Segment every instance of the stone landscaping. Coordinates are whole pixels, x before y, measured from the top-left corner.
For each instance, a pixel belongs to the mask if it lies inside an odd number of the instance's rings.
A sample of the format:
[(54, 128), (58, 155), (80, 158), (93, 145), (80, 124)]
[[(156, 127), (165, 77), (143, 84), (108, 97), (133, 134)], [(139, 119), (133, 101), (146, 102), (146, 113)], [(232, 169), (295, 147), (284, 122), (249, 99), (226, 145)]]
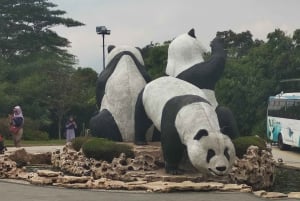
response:
[[(180, 175), (169, 175), (164, 172), (163, 164), (163, 160), (159, 144), (153, 144), (145, 146), (134, 146), (135, 158), (128, 158), (123, 154), (116, 158), (110, 163), (87, 158), (80, 152), (74, 151), (69, 143), (61, 150), (57, 150), (52, 153), (36, 154), (29, 154), (23, 149), (19, 149), (14, 152), (5, 154), (0, 156), (0, 178), (5, 179), (12, 179), (23, 180), (31, 184), (40, 185), (50, 185), (69, 188), (81, 188), (115, 190), (139, 190), (150, 192), (196, 191), (228, 191), (251, 192), (260, 197), (269, 198), (279, 198), (283, 197), (294, 198), (300, 198), (300, 192), (291, 192), (287, 194), (276, 192), (268, 192), (261, 189), (267, 189), (273, 185), (275, 176), (274, 175), (276, 164), (270, 151), (259, 151), (258, 148), (253, 146), (248, 148), (247, 152), (242, 159), (237, 159), (231, 172), (228, 176), (220, 177), (215, 177), (192, 172), (188, 174)], [(38, 170), (33, 171), (28, 167), (35, 164), (43, 164), (48, 167), (53, 166), (52, 170), (46, 169), (41, 166)]]

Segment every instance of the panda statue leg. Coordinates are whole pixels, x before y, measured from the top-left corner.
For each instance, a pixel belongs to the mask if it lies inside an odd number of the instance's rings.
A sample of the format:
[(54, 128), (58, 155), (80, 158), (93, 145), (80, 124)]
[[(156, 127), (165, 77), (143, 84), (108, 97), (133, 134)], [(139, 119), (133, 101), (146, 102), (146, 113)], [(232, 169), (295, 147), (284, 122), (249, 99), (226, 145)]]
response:
[(239, 133), (236, 121), (232, 112), (229, 108), (222, 106), (218, 106), (216, 109), (216, 111), (218, 118), (220, 126), (222, 133), (228, 136), (232, 139), (239, 137)]
[(148, 117), (145, 111), (143, 104), (143, 91), (145, 90), (142, 90), (138, 96), (135, 108), (135, 144), (138, 145), (145, 145), (147, 144), (146, 140), (146, 136), (147, 130), (151, 127), (152, 123), (152, 122)]
[(161, 134), (159, 130), (155, 127), (154, 126), (153, 136), (152, 137), (152, 141), (155, 142), (161, 141)]
[(94, 116), (91, 119), (89, 124), (90, 124), (91, 133), (92, 135), (97, 137), (104, 138), (115, 141), (119, 141), (122, 142), (123, 140), (121, 134), (112, 114), (106, 109), (105, 109), (100, 112), (99, 112)]
[(165, 169), (167, 173), (175, 175), (182, 174), (183, 174), (183, 170), (179, 170), (179, 165), (183, 156), (185, 147), (184, 146), (181, 142), (179, 136), (176, 132), (174, 133), (163, 133), (162, 131), (161, 142), (162, 150), (165, 163)]

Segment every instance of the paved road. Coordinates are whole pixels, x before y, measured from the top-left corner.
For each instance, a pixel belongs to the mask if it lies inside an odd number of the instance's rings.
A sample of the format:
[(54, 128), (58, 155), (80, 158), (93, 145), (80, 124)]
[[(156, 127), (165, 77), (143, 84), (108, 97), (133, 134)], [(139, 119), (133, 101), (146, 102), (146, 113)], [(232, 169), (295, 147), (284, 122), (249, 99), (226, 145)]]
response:
[[(252, 194), (248, 193), (226, 192), (200, 192), (178, 193), (156, 193), (134, 192), (109, 191), (81, 190), (66, 189), (53, 187), (42, 187), (36, 186), (11, 183), (4, 182), (0, 180), (0, 200), (3, 201), (71, 201), (142, 201), (184, 201), (182, 200), (191, 201), (215, 201), (219, 200), (226, 201), (261, 201), (268, 200), (261, 198), (257, 197)], [(281, 200), (296, 201), (296, 199), (279, 199)]]
[(278, 147), (274, 146), (272, 148), (272, 153), (274, 158), (278, 163), (278, 158), (280, 161), (281, 159), (284, 164), (285, 165), (293, 167), (300, 168), (300, 149), (293, 148), (289, 150), (283, 151), (281, 151)]
[(25, 149), (27, 153), (39, 153), (52, 152), (58, 149), (62, 149), (64, 147), (62, 146), (32, 146), (30, 147), (22, 147), (18, 148), (12, 147), (7, 147), (7, 152), (11, 152), (16, 150), (19, 149), (23, 149), (23, 148)]

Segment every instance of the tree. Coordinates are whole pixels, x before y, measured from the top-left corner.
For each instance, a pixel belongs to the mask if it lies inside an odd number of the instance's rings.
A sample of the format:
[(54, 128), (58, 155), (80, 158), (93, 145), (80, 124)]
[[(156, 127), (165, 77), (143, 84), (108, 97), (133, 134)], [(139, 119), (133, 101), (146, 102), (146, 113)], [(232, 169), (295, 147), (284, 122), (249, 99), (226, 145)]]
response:
[[(300, 53), (297, 47), (297, 32), (294, 32), (293, 38), (287, 36), (283, 31), (276, 29), (275, 31), (268, 34), (266, 42), (255, 40), (253, 44), (242, 57), (229, 56), (226, 65), (223, 77), (219, 82), (216, 89), (217, 97), (221, 104), (229, 106), (234, 112), (242, 135), (261, 134), (263, 137), (265, 132), (266, 112), (268, 97), (276, 94), (283, 90), (286, 91), (282, 86), (280, 81), (284, 79), (295, 78), (299, 78), (300, 74), (298, 69), (299, 65)], [(236, 52), (235, 46), (232, 46), (227, 50), (231, 52)], [(289, 87), (288, 89), (299, 90), (299, 89)], [(244, 40), (249, 41), (246, 36)], [(243, 45), (246, 42), (241, 41)], [(231, 39), (227, 39), (229, 42)], [(230, 34), (234, 35), (238, 34)]]
[(51, 28), (58, 25), (62, 25), (68, 27), (84, 25), (82, 23), (69, 18), (60, 17), (67, 12), (58, 9), (54, 9), (58, 6), (46, 0), (1, 0), (0, 7), (0, 56), (11, 61), (16, 61), (16, 57), (19, 59), (38, 52), (54, 52), (59, 55), (69, 56), (72, 57), (64, 48), (69, 46), (70, 42), (65, 38), (61, 37), (54, 32)]
[(231, 30), (227, 31), (219, 32), (218, 31), (216, 35), (219, 37), (224, 38), (225, 48), (226, 49), (228, 50), (228, 56), (230, 57), (234, 57), (238, 58), (246, 55), (250, 49), (251, 49), (254, 44), (254, 42), (252, 38), (252, 33), (251, 35), (250, 31), (246, 31), (241, 33), (236, 33)]
[(144, 60), (146, 68), (148, 72), (152, 78), (156, 78), (162, 76), (164, 73), (165, 68), (167, 64), (168, 48), (170, 41), (165, 41), (162, 45), (157, 43), (155, 45), (151, 43), (143, 48), (142, 49), (142, 53)]
[[(4, 117), (13, 105), (20, 104), (25, 112), (27, 117), (39, 121), (41, 126), (44, 128), (57, 121), (52, 114), (57, 114), (59, 121), (59, 126), (61, 126), (62, 113), (67, 112), (71, 106), (67, 102), (69, 99), (74, 100), (74, 96), (73, 89), (69, 90), (72, 76), (74, 71), (73, 65), (76, 63), (75, 56), (68, 53), (65, 47), (69, 47), (70, 43), (66, 38), (61, 37), (50, 28), (59, 25), (70, 27), (83, 25), (82, 23), (69, 18), (62, 17), (66, 12), (55, 8), (58, 6), (46, 0), (1, 0), (0, 7), (0, 88), (1, 102), (6, 103), (1, 105), (1, 112)], [(60, 94), (60, 91), (66, 91), (66, 94)]]

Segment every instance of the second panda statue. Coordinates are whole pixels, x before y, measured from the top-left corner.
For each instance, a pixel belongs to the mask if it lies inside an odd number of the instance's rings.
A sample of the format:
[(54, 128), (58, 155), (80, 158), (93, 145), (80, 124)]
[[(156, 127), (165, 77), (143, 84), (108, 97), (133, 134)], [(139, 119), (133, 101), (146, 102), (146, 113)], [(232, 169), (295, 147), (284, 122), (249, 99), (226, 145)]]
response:
[(168, 60), (165, 73), (170, 76), (175, 77), (188, 82), (203, 90), (209, 100), (212, 104), (217, 106), (216, 110), (221, 128), (226, 128), (225, 133), (232, 138), (235, 138), (239, 136), (238, 128), (233, 114), (229, 108), (223, 106), (219, 106), (215, 94), (215, 85), (222, 75), (225, 67), (226, 55), (224, 48), (224, 44), (221, 38), (217, 37), (211, 42), (211, 57), (206, 61), (203, 60), (204, 49), (196, 37), (194, 29), (192, 29), (188, 32), (177, 37), (170, 43), (168, 51)]
[(140, 94), (137, 101), (135, 113), (135, 144), (145, 144), (146, 140), (145, 135), (148, 128), (153, 124), (161, 133), (161, 142), (165, 164), (166, 172), (172, 174), (180, 174), (179, 165), (184, 155), (185, 149), (192, 165), (201, 172), (208, 172), (214, 175), (224, 175), (228, 173), (235, 159), (235, 150), (230, 138), (222, 133), (219, 124), (217, 115), (215, 111), (216, 105), (208, 100), (204, 92), (195, 86), (189, 83), (179, 79), (171, 77), (161, 77), (147, 84), (144, 89)]

